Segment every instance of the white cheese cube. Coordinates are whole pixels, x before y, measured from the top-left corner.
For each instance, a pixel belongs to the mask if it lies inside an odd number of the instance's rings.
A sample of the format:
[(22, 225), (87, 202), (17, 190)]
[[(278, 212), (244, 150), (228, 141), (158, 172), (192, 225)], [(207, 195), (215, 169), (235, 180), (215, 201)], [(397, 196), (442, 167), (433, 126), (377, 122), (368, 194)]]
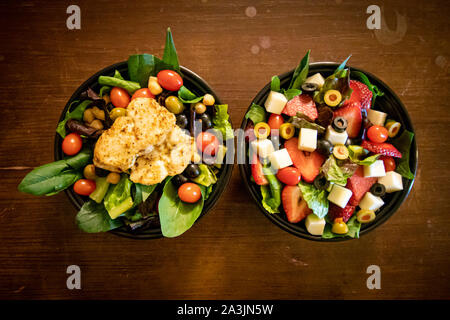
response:
[(370, 122), (374, 125), (384, 126), (385, 120), (386, 120), (387, 114), (383, 112), (374, 110), (373, 109), (369, 109), (367, 112), (367, 117)]
[(366, 192), (366, 193), (359, 203), (359, 207), (362, 209), (377, 211), (380, 207), (384, 205), (384, 201), (381, 198), (376, 196), (369, 192)]
[(254, 152), (257, 153), (260, 157), (264, 158), (268, 158), (274, 151), (274, 147), (271, 141), (267, 139), (262, 139), (264, 140), (255, 140), (251, 142), (251, 146)]
[(281, 149), (277, 151), (276, 151), (271, 154), (269, 158), (272, 166), (275, 170), (281, 169), (292, 165), (293, 163), (287, 150), (288, 149)]
[(325, 80), (321, 74), (319, 73), (317, 73), (312, 76), (308, 77), (305, 81), (305, 83), (312, 83), (316, 84), (320, 89), (322, 87), (325, 81)]
[(265, 107), (267, 111), (268, 112), (276, 114), (281, 114), (285, 106), (288, 101), (284, 94), (278, 92), (272, 91), (271, 91), (267, 98), (265, 102)]
[(339, 133), (333, 129), (331, 125), (329, 126), (328, 127), (325, 135), (325, 139), (329, 141), (334, 145), (340, 144), (345, 145), (346, 140), (347, 142), (348, 135), (346, 131)]
[(305, 128), (301, 128), (300, 130), (298, 142), (298, 149), (305, 151), (312, 152), (316, 149), (317, 145), (317, 130), (313, 129)]
[(327, 198), (330, 201), (342, 208), (345, 208), (352, 195), (352, 191), (346, 188), (336, 184), (334, 184)]
[(376, 160), (375, 162), (368, 166), (364, 166), (364, 177), (384, 177), (386, 174), (383, 160)]
[(309, 214), (306, 219), (305, 221), (305, 225), (308, 232), (313, 235), (322, 235), (326, 224), (326, 222), (324, 218), (321, 219), (314, 214)]
[(398, 191), (403, 190), (402, 176), (398, 173), (393, 171), (389, 171), (388, 173), (387, 171), (385, 176), (378, 179), (378, 183), (382, 184), (385, 186), (387, 194), (388, 193), (390, 193)]

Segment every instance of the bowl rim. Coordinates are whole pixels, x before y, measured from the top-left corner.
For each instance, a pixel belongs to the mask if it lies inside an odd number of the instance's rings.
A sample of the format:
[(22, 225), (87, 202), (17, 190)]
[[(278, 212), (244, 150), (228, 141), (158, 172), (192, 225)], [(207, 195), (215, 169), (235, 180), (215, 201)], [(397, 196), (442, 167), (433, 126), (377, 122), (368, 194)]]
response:
[[(116, 69), (128, 69), (127, 61), (122, 61), (105, 67), (91, 76), (80, 85), (77, 88), (68, 100), (59, 117), (58, 123), (64, 119), (65, 114), (71, 103), (79, 97), (81, 93), (98, 82), (98, 77), (102, 75), (113, 74)], [(234, 167), (234, 163), (223, 165), (223, 170), (213, 191), (210, 196), (205, 202), (202, 212), (195, 222), (194, 225), (207, 213), (213, 209), (222, 195), (230, 181)], [(217, 104), (222, 104), (221, 100), (213, 89), (204, 79), (194, 72), (184, 66), (180, 66), (181, 71), (183, 78), (188, 80), (192, 84), (194, 88), (189, 88), (190, 90), (207, 92), (213, 95)], [(122, 237), (134, 239), (145, 239), (143, 240), (164, 238), (160, 228), (148, 229), (140, 233), (126, 230), (122, 227), (108, 231), (108, 232)], [(64, 191), (72, 204), (79, 211), (85, 200), (75, 194), (72, 188), (67, 188)], [(57, 132), (55, 132), (54, 145), (54, 157), (55, 161), (63, 159), (61, 145), (62, 139)], [(233, 149), (228, 149), (227, 152), (234, 152), (234, 140), (232, 144)], [(233, 125), (230, 116), (229, 120), (231, 125)]]
[[(381, 85), (384, 92), (388, 92), (398, 104), (401, 110), (405, 115), (404, 122), (408, 124), (408, 130), (414, 133), (414, 137), (412, 143), (410, 153), (410, 163), (411, 161), (411, 154), (414, 153), (414, 165), (411, 169), (415, 177), (411, 180), (407, 189), (403, 190), (399, 201), (393, 204), (389, 211), (366, 227), (361, 229), (359, 234), (359, 238), (385, 223), (389, 218), (393, 216), (398, 209), (408, 197), (416, 179), (418, 164), (418, 150), (416, 140), (417, 136), (412, 122), (406, 107), (398, 96), (387, 84), (371, 73), (360, 68), (347, 65), (350, 70), (360, 71), (366, 75), (369, 79), (373, 79)], [(279, 214), (272, 214), (267, 211), (259, 200), (259, 196), (253, 187), (249, 177), (246, 172), (247, 163), (242, 164), (238, 164), (241, 177), (248, 191), (262, 213), (274, 224), (285, 231), (299, 238), (320, 242), (338, 242), (358, 239), (358, 238), (344, 237), (326, 238), (301, 233), (294, 227), (298, 224), (293, 224), (287, 221), (283, 221)], [(313, 62), (308, 65), (314, 69), (325, 68), (336, 68), (341, 64), (335, 62), (326, 61), (322, 62)], [(246, 114), (253, 103), (263, 98), (270, 90), (270, 80), (257, 94), (250, 103), (245, 113)], [(238, 153), (246, 154), (247, 142), (241, 143), (238, 139), (237, 150)], [(296, 69), (292, 69), (279, 75), (281, 83), (285, 78), (290, 78)], [(244, 131), (248, 121), (244, 116), (240, 128)], [(320, 71), (313, 71), (310, 69), (307, 76)]]

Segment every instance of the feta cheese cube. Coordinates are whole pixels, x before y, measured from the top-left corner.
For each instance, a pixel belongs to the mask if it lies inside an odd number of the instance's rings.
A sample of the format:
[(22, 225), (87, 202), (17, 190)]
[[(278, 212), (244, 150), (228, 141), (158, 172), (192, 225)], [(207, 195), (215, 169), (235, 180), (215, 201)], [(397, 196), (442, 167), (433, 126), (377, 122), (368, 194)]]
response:
[(267, 111), (268, 112), (276, 114), (281, 114), (285, 106), (288, 101), (284, 94), (278, 92), (272, 91), (271, 91), (267, 98), (265, 102), (265, 107)]
[(334, 145), (340, 144), (345, 145), (346, 140), (347, 142), (348, 135), (346, 131), (339, 133), (333, 129), (331, 125), (329, 126), (328, 127), (325, 135), (325, 139), (329, 141)]
[(398, 191), (403, 190), (402, 176), (398, 173), (393, 171), (389, 171), (388, 173), (387, 171), (385, 176), (378, 179), (378, 183), (382, 184), (385, 186), (387, 194), (388, 193), (390, 193)]
[(377, 211), (380, 207), (384, 205), (384, 201), (381, 198), (376, 196), (369, 192), (366, 192), (366, 193), (359, 203), (359, 207), (362, 209)]
[(305, 151), (312, 152), (316, 149), (317, 145), (317, 130), (313, 129), (305, 128), (301, 128), (300, 130), (298, 142), (298, 149)]
[(264, 140), (255, 140), (251, 142), (251, 146), (254, 152), (257, 153), (260, 157), (264, 158), (268, 158), (274, 151), (274, 147), (271, 141), (267, 139), (262, 139)]
[(321, 74), (319, 73), (317, 73), (312, 76), (308, 77), (305, 81), (305, 83), (312, 83), (316, 84), (320, 89), (322, 87), (325, 81), (325, 80)]
[(336, 184), (334, 184), (327, 198), (330, 201), (342, 208), (345, 208), (352, 195), (352, 191), (346, 188)]
[(386, 174), (383, 160), (376, 160), (375, 162), (368, 166), (364, 166), (364, 177), (384, 177)]
[(281, 169), (292, 165), (293, 163), (287, 150), (288, 149), (281, 149), (277, 151), (276, 151), (271, 154), (269, 158), (272, 166), (275, 170)]
[(322, 235), (326, 224), (326, 222), (324, 218), (320, 218), (318, 217), (314, 214), (309, 214), (306, 219), (305, 221), (305, 225), (308, 232), (313, 235)]
[(385, 120), (386, 120), (387, 114), (383, 112), (374, 110), (373, 109), (369, 109), (367, 112), (367, 117), (370, 122), (374, 125), (384, 126)]

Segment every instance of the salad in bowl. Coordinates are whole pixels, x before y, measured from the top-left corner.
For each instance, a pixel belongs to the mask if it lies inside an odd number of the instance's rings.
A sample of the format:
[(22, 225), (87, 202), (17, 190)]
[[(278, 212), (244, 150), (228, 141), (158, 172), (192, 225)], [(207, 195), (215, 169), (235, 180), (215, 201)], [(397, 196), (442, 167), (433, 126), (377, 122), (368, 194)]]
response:
[(176, 237), (188, 230), (198, 218), (214, 205), (230, 178), (232, 167), (226, 160), (232, 153), (233, 133), (228, 113), (228, 106), (221, 103), (208, 85), (199, 76), (180, 65), (170, 30), (168, 28), (164, 53), (162, 60), (150, 54), (131, 55), (127, 61), (109, 67), (97, 73), (82, 85), (72, 96), (62, 114), (56, 130), (55, 147), (55, 161), (32, 170), (21, 182), (18, 189), (23, 192), (35, 195), (53, 195), (65, 190), (71, 200), (79, 210), (75, 221), (80, 229), (87, 232), (103, 232), (112, 230), (116, 234), (137, 238)]
[(417, 152), (412, 125), (406, 110), (396, 95), (383, 83), (371, 74), (346, 66), (349, 57), (340, 65), (332, 63), (309, 63), (309, 50), (296, 69), (280, 76), (273, 76), (270, 83), (254, 99), (247, 112), (241, 126), (245, 133), (238, 143), (240, 153), (245, 154), (247, 161), (240, 165), (241, 174), (249, 191), (265, 215), (276, 224), (297, 236), (313, 240), (339, 240), (355, 238), (379, 225), (392, 215), (409, 193), (415, 177)]

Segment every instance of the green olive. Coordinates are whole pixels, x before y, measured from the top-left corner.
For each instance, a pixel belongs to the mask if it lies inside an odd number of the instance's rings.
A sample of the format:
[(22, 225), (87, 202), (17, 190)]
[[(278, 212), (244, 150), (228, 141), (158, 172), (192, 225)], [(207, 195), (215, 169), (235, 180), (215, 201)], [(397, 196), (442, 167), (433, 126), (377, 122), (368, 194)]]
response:
[(183, 112), (184, 110), (184, 104), (175, 96), (170, 96), (166, 98), (165, 103), (166, 108), (170, 111), (175, 114), (179, 114)]
[(113, 108), (110, 113), (110, 117), (113, 121), (119, 117), (126, 116), (127, 114), (127, 110), (124, 108)]

